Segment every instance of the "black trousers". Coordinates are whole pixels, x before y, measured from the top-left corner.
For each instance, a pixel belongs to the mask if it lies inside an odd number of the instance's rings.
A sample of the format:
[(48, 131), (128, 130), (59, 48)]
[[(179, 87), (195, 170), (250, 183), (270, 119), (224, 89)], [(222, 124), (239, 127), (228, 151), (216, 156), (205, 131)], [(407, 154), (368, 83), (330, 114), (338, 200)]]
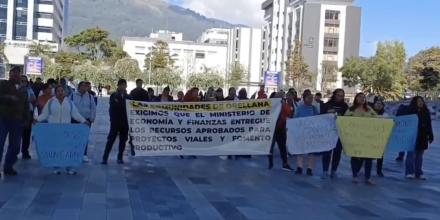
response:
[(383, 157), (379, 159), (377, 159), (377, 165), (376, 169), (377, 168), (376, 170), (377, 174), (382, 173), (383, 165)]
[(273, 152), (275, 143), (277, 143), (277, 144), (279, 148), (280, 154), (283, 164), (283, 165), (287, 165), (288, 163), (288, 158), (286, 142), (287, 142), (287, 135), (286, 130), (282, 129), (284, 130), (276, 130), (275, 132), (273, 141), (270, 149), (270, 153), (268, 156), (269, 162), (273, 161)]
[(365, 162), (365, 179), (368, 180), (369, 180), (371, 176), (372, 162), (373, 159), (367, 158), (360, 158), (352, 157), (351, 160), (351, 165), (352, 169), (353, 177), (358, 177), (358, 174), (364, 162)]
[(126, 142), (128, 138), (128, 133), (129, 129), (128, 126), (123, 126), (112, 124), (111, 125), (110, 131), (108, 136), (104, 154), (103, 157), (103, 161), (107, 161), (115, 141), (117, 136), (119, 135), (119, 150), (117, 158), (118, 160), (122, 160), (123, 158), (123, 153), (125, 149), (126, 145)]
[(330, 161), (331, 163), (331, 170), (332, 172), (336, 172), (341, 159), (342, 149), (342, 145), (340, 140), (338, 140), (336, 147), (335, 149), (323, 153), (322, 158), (322, 162), (323, 170), (324, 172), (328, 172), (330, 167)]
[(31, 139), (32, 123), (30, 122), (26, 124), (23, 130), (22, 138), (21, 149), (22, 156), (25, 155), (29, 155), (29, 149), (31, 141)]

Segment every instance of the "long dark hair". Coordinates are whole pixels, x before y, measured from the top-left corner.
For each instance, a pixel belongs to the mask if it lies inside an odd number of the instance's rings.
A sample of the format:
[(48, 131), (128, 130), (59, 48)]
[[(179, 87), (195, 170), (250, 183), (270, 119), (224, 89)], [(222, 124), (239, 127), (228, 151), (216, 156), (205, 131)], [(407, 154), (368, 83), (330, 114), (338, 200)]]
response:
[(418, 99), (421, 99), (423, 101), (424, 105), (421, 112), (430, 114), (430, 112), (423, 98), (424, 97), (419, 96), (415, 96), (411, 101), (409, 107), (410, 112), (413, 114), (417, 114), (418, 112), (418, 108), (417, 103)]
[(334, 90), (330, 100), (328, 101), (331, 102), (336, 102), (336, 95), (339, 91), (340, 92), (344, 93), (345, 96), (345, 91), (343, 89), (339, 88), (335, 90)]
[[(360, 106), (357, 102), (358, 97), (362, 95), (365, 97), (365, 94), (361, 92), (361, 93), (356, 94), (355, 98), (354, 99), (353, 105), (349, 108), (350, 111), (354, 111)], [(361, 105), (363, 106), (361, 107), (365, 108), (363, 109), (368, 112), (369, 111), (368, 104), (365, 98), (365, 103)]]

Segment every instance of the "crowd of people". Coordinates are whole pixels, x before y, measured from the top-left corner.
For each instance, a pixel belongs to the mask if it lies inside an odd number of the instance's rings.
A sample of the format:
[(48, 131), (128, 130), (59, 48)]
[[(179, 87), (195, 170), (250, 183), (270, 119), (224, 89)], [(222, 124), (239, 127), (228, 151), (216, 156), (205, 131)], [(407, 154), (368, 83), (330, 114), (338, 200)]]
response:
[[(39, 79), (30, 84), (26, 76), (21, 75), (20, 68), (12, 68), (10, 72), (10, 79), (0, 81), (0, 163), (3, 157), (3, 151), (6, 137), (10, 138), (3, 168), (4, 174), (12, 176), (17, 175), (14, 165), (21, 149), (22, 159), (26, 160), (31, 159), (29, 148), (32, 125), (39, 122), (56, 123), (82, 123), (90, 126), (94, 123), (96, 116), (97, 95), (91, 90), (91, 83), (86, 81), (80, 82), (76, 91), (66, 84), (66, 80), (62, 79), (58, 81), (49, 78), (45, 84)], [(334, 149), (327, 152), (318, 152), (305, 155), (296, 155), (296, 169), (291, 169), (286, 143), (287, 136), (286, 123), (288, 119), (312, 116), (331, 113), (340, 116), (367, 117), (390, 117), (385, 112), (385, 104), (380, 97), (376, 97), (373, 103), (368, 103), (365, 93), (357, 93), (351, 106), (346, 102), (344, 89), (336, 89), (326, 104), (322, 100), (322, 94), (316, 92), (314, 96), (310, 90), (305, 90), (300, 99), (296, 90), (292, 88), (287, 91), (272, 92), (268, 97), (263, 84), (259, 91), (252, 95), (249, 99), (259, 99), (278, 98), (282, 100), (282, 107), (277, 122), (272, 143), (268, 157), (268, 168), (272, 169), (274, 165), (273, 152), (275, 144), (278, 146), (282, 163), (282, 169), (300, 175), (305, 171), (306, 175), (312, 176), (316, 159), (322, 158), (322, 178), (336, 178), (342, 152), (342, 144), (339, 139)], [(117, 155), (117, 163), (122, 165), (127, 140), (131, 148), (131, 154), (135, 155), (134, 147), (129, 136), (129, 128), (126, 109), (126, 99), (147, 102), (189, 102), (249, 100), (246, 89), (242, 88), (237, 92), (236, 88), (229, 88), (226, 98), (222, 89), (210, 88), (204, 93), (195, 87), (190, 89), (186, 92), (178, 91), (176, 100), (172, 95), (169, 87), (165, 87), (160, 94), (156, 95), (151, 87), (145, 90), (142, 79), (136, 80), (136, 88), (127, 93), (127, 80), (120, 79), (117, 84), (117, 89), (110, 97), (110, 130), (101, 163), (106, 166), (116, 138), (119, 136), (119, 151)], [(423, 154), (434, 139), (430, 113), (422, 97), (416, 96), (412, 100), (409, 106), (403, 106), (398, 110), (398, 115), (407, 115), (416, 114), (419, 119), (417, 141), (414, 152), (407, 152), (405, 173), (407, 178), (425, 179), (422, 168)], [(373, 158), (358, 158), (352, 157), (351, 162), (353, 183), (357, 184), (359, 171), (364, 166), (365, 184), (376, 185), (371, 176)], [(377, 160), (377, 167), (376, 172), (379, 177), (383, 177), (383, 158)], [(76, 170), (67, 167), (66, 172), (71, 175), (76, 174)], [(405, 152), (401, 152), (396, 160), (402, 161)], [(84, 163), (89, 161), (86, 148), (84, 155)], [(61, 174), (61, 169), (54, 167), (54, 174)], [(236, 158), (243, 157), (251, 156), (237, 156)]]

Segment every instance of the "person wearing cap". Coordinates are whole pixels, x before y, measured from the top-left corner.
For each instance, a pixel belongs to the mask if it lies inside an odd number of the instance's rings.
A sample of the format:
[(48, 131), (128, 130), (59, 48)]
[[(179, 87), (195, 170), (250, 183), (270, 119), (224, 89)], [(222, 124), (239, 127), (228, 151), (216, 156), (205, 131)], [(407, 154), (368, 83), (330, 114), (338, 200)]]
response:
[(103, 157), (102, 164), (105, 165), (107, 164), (108, 158), (113, 146), (117, 136), (119, 135), (119, 152), (117, 156), (117, 160), (118, 164), (124, 164), (123, 155), (128, 137), (129, 128), (128, 123), (126, 107), (127, 91), (126, 92), (127, 84), (126, 79), (119, 79), (117, 86), (117, 91), (110, 96), (110, 106), (109, 110), (110, 118), (110, 131), (108, 136), (104, 154)]

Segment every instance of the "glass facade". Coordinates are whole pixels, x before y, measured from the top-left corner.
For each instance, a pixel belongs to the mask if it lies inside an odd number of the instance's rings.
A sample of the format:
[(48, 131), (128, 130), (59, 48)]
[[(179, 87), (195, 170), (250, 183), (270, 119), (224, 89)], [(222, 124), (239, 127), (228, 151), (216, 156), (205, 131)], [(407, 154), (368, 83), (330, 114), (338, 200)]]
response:
[(15, 0), (15, 11), (14, 17), (15, 22), (13, 32), (13, 39), (16, 40), (26, 40), (27, 32), (27, 28), (28, 8), (28, 0)]
[(2, 42), (6, 39), (7, 25), (7, 14), (8, 0), (0, 0), (0, 42)]

